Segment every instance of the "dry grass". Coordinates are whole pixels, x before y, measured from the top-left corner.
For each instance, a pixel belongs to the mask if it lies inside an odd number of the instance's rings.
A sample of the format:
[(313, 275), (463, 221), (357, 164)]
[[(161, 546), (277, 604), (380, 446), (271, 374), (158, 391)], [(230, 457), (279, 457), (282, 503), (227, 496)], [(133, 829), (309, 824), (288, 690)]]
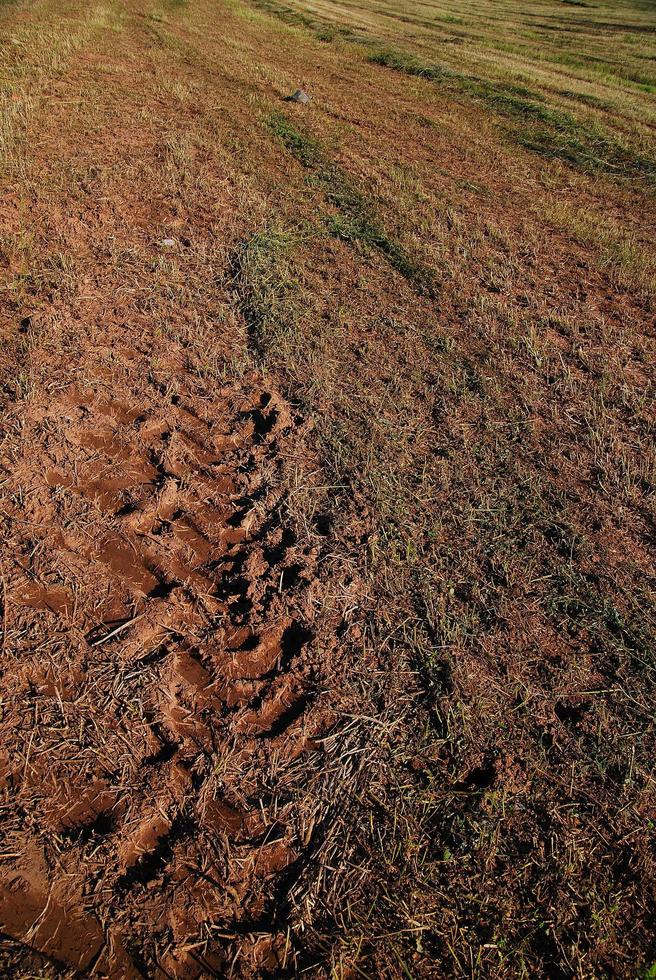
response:
[[(654, 972), (653, 776), (655, 455), (654, 438), (653, 85), (653, 26), (646, 8), (542, 2), (536, 7), (441, 4), (348, 8), (306, 0), (210, 3), (75, 7), (56, 0), (2, 7), (3, 75), (10, 83), (0, 145), (6, 165), (2, 236), (3, 396), (18, 427), (6, 436), (5, 471), (20, 448), (20, 427), (50, 389), (71, 378), (80, 350), (141, 398), (145, 377), (166, 400), (188, 386), (214, 400), (225, 385), (246, 385), (254, 370), (299, 413), (297, 435), (257, 464), (277, 495), (273, 513), (315, 557), (316, 581), (305, 606), (335, 648), (320, 688), (332, 721), (311, 764), (269, 755), (270, 809), (293, 827), (304, 865), (280, 901), (285, 943), (277, 973), (307, 970), (323, 976), (648, 977)], [(84, 757), (82, 769), (116, 754), (123, 784), (133, 779), (125, 749), (96, 725), (93, 683), (76, 704), (49, 702), (34, 728), (26, 716), (19, 753), (26, 773), (34, 752)], [(138, 733), (149, 726), (139, 692), (159, 684), (155, 665), (139, 677), (109, 659), (93, 682), (123, 703)], [(135, 367), (104, 345), (108, 319), (143, 346)], [(225, 743), (203, 794), (238, 777), (239, 756)], [(230, 948), (237, 974), (266, 975), (248, 946), (250, 935)], [(30, 640), (14, 629), (4, 591), (4, 661)], [(94, 507), (79, 513), (59, 489), (73, 531), (93, 535)], [(32, 817), (35, 837), (63, 861), (70, 848)], [(39, 652), (63, 677), (70, 651), (54, 639)], [(280, 101), (301, 83), (314, 95), (308, 108)], [(198, 940), (208, 944), (231, 930), (208, 919)], [(6, 504), (14, 515), (30, 493), (30, 474)], [(73, 567), (59, 582), (85, 600)], [(58, 437), (51, 421), (36, 430), (44, 445)], [(13, 833), (20, 833), (10, 793), (4, 811)], [(22, 949), (8, 943), (7, 962), (17, 972)], [(37, 967), (47, 975), (66, 975), (45, 959)], [(44, 550), (28, 551), (24, 561), (45, 561)]]

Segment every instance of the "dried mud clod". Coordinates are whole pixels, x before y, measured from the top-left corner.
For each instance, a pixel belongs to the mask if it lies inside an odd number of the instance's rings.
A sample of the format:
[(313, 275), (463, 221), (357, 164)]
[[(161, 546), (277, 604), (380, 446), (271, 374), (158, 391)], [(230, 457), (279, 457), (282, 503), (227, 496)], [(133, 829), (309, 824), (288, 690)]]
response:
[(67, 968), (113, 976), (213, 976), (246, 945), (255, 971), (290, 966), (288, 896), (307, 866), (311, 835), (291, 789), (310, 781), (321, 761), (316, 738), (327, 726), (320, 685), (330, 650), (315, 628), (318, 549), (301, 542), (286, 515), (283, 475), (286, 443), (302, 438), (285, 401), (253, 377), (248, 383), (228, 385), (209, 401), (180, 391), (171, 397), (155, 384), (141, 401), (110, 397), (106, 383), (71, 386), (31, 405), (23, 446), (6, 499), (6, 521), (16, 560), (6, 574), (5, 692), (3, 786), (9, 806), (4, 832), (9, 854), (0, 874), (0, 924), (12, 939)]

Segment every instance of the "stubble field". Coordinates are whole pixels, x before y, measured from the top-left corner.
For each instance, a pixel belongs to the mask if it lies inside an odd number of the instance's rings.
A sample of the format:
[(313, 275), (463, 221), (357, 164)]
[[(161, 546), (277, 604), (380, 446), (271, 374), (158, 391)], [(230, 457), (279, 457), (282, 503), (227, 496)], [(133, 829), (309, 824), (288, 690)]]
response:
[[(5, 0), (0, 6), (0, 323), (1, 443), (0, 970), (7, 977), (293, 977), (649, 978), (656, 975), (655, 637), (656, 91), (656, 11), (652, 3), (574, 0), (341, 3), (315, 0)], [(307, 106), (285, 100), (299, 86), (312, 96)]]

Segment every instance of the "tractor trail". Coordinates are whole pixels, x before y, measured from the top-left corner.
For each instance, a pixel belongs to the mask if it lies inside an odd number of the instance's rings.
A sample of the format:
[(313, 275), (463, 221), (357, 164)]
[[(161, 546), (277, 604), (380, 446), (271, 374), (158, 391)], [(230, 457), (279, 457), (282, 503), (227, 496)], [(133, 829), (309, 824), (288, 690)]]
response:
[(4, 827), (6, 859), (0, 870), (0, 917), (10, 937), (47, 960), (84, 973), (114, 976), (195, 976), (222, 973), (232, 940), (249, 936), (255, 963), (281, 966), (287, 893), (303, 869), (311, 828), (305, 836), (285, 784), (317, 766), (318, 739), (328, 723), (313, 643), (318, 551), (300, 544), (285, 511), (285, 446), (299, 438), (299, 422), (290, 406), (255, 374), (200, 398), (178, 362), (174, 392), (130, 357), (110, 371), (76, 371), (83, 383), (66, 376), (32, 399), (15, 430), (12, 472), (3, 485), (4, 533), (14, 559), (4, 571), (6, 642), (2, 779), (13, 805)]

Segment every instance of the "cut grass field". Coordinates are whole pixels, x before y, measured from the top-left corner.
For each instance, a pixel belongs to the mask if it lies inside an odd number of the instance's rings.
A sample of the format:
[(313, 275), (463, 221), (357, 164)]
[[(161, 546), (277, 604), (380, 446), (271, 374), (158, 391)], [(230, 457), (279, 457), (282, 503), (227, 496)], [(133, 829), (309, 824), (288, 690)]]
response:
[[(574, 0), (341, 3), (323, 0), (13, 0), (0, 4), (0, 258), (2, 710), (0, 716), (0, 971), (10, 977), (525, 977), (645, 980), (656, 975), (655, 595), (656, 15), (651, 3)], [(284, 100), (300, 85), (313, 96), (308, 106)]]

